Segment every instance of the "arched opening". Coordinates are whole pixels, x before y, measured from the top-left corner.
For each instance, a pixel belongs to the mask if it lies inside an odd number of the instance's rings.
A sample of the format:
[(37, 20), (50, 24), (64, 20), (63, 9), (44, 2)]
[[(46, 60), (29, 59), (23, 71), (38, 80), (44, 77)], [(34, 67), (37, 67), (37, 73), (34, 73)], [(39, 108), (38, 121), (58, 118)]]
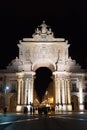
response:
[(84, 107), (87, 111), (87, 94), (84, 98)]
[(74, 111), (78, 111), (79, 110), (79, 106), (78, 97), (76, 95), (72, 95), (71, 99), (72, 107), (73, 112)]
[(52, 71), (46, 67), (41, 67), (36, 70), (36, 74), (34, 84), (34, 102), (35, 104), (35, 99), (38, 103), (39, 104), (46, 104), (44, 105), (48, 104), (52, 104), (53, 102), (53, 82), (52, 75)]
[(10, 110), (11, 112), (15, 112), (16, 110), (16, 94), (13, 94), (10, 98)]
[(4, 98), (1, 94), (0, 96), (0, 112), (2, 112), (4, 107)]

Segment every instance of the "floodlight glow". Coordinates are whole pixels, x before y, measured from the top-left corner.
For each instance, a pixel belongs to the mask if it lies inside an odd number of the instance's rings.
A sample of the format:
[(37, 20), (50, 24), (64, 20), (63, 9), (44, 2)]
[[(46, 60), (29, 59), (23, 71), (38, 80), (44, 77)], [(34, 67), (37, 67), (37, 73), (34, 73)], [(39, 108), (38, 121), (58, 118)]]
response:
[(5, 86), (7, 87), (4, 89), (9, 90), (9, 86)]

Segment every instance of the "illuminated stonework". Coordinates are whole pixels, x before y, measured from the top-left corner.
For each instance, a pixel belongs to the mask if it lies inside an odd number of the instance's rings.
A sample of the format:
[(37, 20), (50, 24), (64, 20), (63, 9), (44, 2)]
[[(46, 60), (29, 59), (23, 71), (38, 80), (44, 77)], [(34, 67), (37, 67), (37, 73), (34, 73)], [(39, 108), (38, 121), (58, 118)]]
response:
[[(53, 87), (54, 92), (53, 96), (49, 98), (49, 102), (53, 103), (53, 107), (55, 108), (55, 111), (71, 111), (75, 110), (76, 111), (83, 110), (87, 109), (87, 93), (86, 74), (76, 62), (76, 61), (71, 59), (71, 57), (69, 57), (69, 52), (68, 52), (70, 44), (68, 44), (68, 41), (63, 38), (55, 38), (51, 28), (45, 24), (45, 20), (43, 22), (35, 31), (35, 32), (32, 36), (32, 38), (24, 38), (20, 41), (18, 45), (19, 49), (19, 55), (8, 65), (6, 70), (1, 70), (0, 73), (0, 89), (1, 91), (5, 85), (6, 85), (10, 87), (10, 88), (7, 93), (8, 100), (7, 101), (7, 106), (9, 111), (23, 111), (24, 107), (27, 106), (28, 110), (29, 111), (30, 111), (30, 107), (35, 105), (35, 102), (37, 102), (39, 104), (37, 100), (35, 101), (34, 98), (35, 97), (34, 86), (35, 71), (39, 68), (41, 67), (45, 67), (49, 68), (52, 72), (52, 76), (54, 84), (54, 89)], [(1, 108), (2, 107), (3, 107), (4, 96), (3, 91), (2, 91), (0, 93), (0, 100), (2, 100)], [(12, 102), (14, 99), (14, 103)]]

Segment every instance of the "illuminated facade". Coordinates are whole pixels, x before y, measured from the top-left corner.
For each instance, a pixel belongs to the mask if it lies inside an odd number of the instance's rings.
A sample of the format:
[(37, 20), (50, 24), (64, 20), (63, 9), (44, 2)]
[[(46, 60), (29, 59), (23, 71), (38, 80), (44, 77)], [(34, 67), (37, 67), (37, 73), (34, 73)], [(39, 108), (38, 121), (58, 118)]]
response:
[[(37, 95), (35, 91), (34, 90), (34, 82), (36, 74), (36, 70), (41, 67), (45, 67), (51, 70), (52, 74), (53, 84), (53, 88), (49, 87), (47, 91), (49, 94), (51, 89), (53, 89), (52, 93), (48, 99), (49, 99), (48, 104), (52, 104), (55, 109), (55, 111), (82, 111), (87, 109), (87, 75), (84, 70), (83, 71), (79, 65), (80, 64), (76, 64), (76, 61), (71, 59), (71, 57), (69, 57), (69, 51), (68, 53), (69, 46), (68, 41), (63, 38), (55, 38), (51, 28), (45, 24), (44, 20), (43, 23), (36, 29), (34, 35), (33, 33), (32, 38), (24, 38), (20, 41), (18, 45), (19, 49), (19, 55), (13, 60), (11, 62), (7, 67), (5, 70), (0, 70), (0, 108), (2, 108), (6, 105), (8, 109), (8, 111), (15, 111), (19, 112), (23, 110), (26, 105), (28, 109), (29, 112), (30, 110), (31, 103), (34, 107), (38, 101), (35, 102)], [(5, 93), (6, 86), (9, 86), (9, 91), (8, 89)], [(44, 105), (47, 105), (45, 101), (42, 102), (46, 104)], [(46, 97), (45, 95), (44, 99), (44, 101)]]

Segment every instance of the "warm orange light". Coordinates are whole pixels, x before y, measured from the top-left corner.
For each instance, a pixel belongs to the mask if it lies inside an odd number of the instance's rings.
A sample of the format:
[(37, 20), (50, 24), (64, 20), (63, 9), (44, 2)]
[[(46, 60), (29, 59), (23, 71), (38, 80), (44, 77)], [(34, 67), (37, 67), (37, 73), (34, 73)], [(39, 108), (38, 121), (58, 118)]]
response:
[(49, 98), (48, 97), (48, 102), (51, 103), (53, 103), (53, 97)]

